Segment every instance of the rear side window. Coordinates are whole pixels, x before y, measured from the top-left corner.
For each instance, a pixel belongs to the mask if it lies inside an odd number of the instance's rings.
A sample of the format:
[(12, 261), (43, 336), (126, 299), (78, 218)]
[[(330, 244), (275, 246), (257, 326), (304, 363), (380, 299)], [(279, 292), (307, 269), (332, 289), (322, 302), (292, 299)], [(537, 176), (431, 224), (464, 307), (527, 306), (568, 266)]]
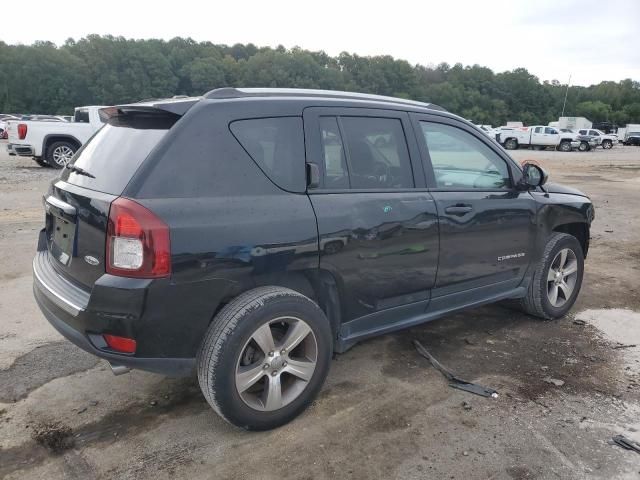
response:
[(304, 192), (306, 188), (305, 175), (305, 156), (302, 117), (275, 117), (267, 118), (242, 120), (231, 122), (230, 129), (233, 135), (260, 168), (276, 185), (285, 190), (295, 192)]
[(397, 189), (412, 188), (414, 184), (410, 159), (401, 120), (392, 118), (360, 117), (321, 117), (320, 121), (325, 173), (325, 188), (378, 189)]
[(90, 122), (89, 117), (89, 113), (87, 109), (80, 109), (75, 111), (74, 118), (74, 122), (84, 123), (88, 123)]
[(174, 115), (130, 114), (112, 118), (77, 152), (73, 165), (87, 172), (84, 175), (70, 169), (64, 169), (61, 175), (61, 179), (69, 183), (94, 190), (116, 195), (120, 195), (138, 168), (179, 117)]

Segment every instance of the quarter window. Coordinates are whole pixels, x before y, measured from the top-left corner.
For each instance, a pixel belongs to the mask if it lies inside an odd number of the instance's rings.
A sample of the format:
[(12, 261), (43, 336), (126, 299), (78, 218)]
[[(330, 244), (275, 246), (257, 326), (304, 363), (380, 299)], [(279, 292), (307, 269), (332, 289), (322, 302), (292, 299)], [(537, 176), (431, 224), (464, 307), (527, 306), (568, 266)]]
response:
[(481, 141), (466, 131), (452, 126), (442, 124), (426, 122), (420, 122), (434, 172), (437, 188), (458, 189), (502, 189), (509, 188), (511, 184), (507, 163)]
[(339, 189), (349, 188), (349, 177), (347, 168), (345, 152), (336, 117), (320, 117), (320, 123), (321, 137), (323, 150), (324, 164), (324, 188)]
[(277, 118), (268, 118), (241, 120), (231, 123), (230, 128), (234, 136), (261, 169), (276, 185), (288, 191), (301, 192), (306, 190), (304, 140), (302, 121), (301, 117), (279, 117)]

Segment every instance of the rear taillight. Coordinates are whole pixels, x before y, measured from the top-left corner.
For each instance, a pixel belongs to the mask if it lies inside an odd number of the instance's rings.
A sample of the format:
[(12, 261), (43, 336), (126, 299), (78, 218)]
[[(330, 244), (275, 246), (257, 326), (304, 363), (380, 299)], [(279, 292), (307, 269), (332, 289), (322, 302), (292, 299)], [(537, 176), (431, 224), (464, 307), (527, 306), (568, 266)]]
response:
[(113, 202), (110, 209), (107, 231), (106, 258), (106, 272), (115, 275), (138, 278), (156, 278), (169, 276), (171, 272), (170, 243), (170, 234), (168, 226), (148, 209), (132, 200), (121, 197)]
[(18, 136), (20, 140), (26, 139), (25, 138), (27, 134), (28, 128), (27, 124), (21, 123), (17, 125), (17, 127)]

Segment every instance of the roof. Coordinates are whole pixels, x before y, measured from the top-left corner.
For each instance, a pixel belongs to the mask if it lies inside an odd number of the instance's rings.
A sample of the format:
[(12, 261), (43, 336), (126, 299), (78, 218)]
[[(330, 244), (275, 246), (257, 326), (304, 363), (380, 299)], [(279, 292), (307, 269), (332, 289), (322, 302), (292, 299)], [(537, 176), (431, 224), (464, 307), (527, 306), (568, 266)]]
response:
[(318, 97), (351, 100), (365, 100), (387, 103), (391, 103), (397, 105), (410, 106), (435, 110), (446, 111), (445, 109), (435, 104), (415, 101), (413, 100), (393, 97), (364, 93), (314, 89), (280, 88), (233, 88), (227, 87), (209, 91), (203, 97), (207, 99), (225, 99), (255, 97)]

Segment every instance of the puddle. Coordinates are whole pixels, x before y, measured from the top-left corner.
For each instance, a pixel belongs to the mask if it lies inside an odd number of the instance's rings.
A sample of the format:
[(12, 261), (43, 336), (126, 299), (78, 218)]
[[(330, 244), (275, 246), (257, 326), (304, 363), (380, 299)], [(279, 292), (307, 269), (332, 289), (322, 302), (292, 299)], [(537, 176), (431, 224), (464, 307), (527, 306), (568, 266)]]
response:
[(624, 309), (615, 308), (611, 309), (591, 309), (583, 311), (576, 315), (576, 319), (585, 321), (600, 330), (607, 339), (617, 344), (613, 347), (618, 349), (622, 352), (630, 370), (636, 373), (640, 373), (640, 313), (629, 309)]

